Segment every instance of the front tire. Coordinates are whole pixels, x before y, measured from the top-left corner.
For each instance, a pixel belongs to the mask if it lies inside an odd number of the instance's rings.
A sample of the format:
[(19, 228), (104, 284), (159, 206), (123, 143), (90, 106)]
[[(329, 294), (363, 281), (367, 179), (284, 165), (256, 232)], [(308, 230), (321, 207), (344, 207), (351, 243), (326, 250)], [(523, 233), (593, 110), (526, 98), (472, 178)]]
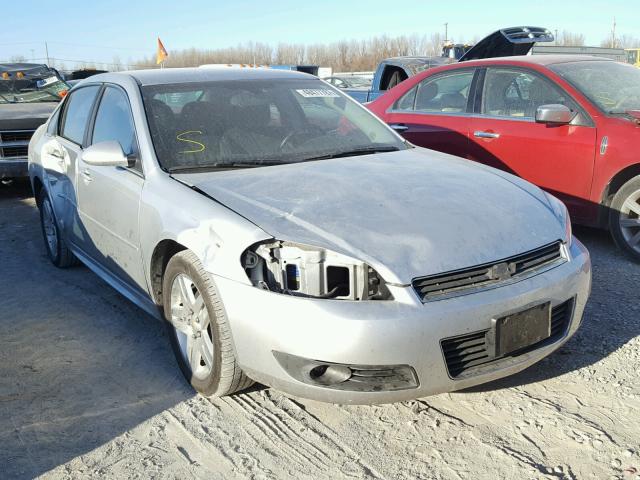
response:
[(40, 221), (47, 255), (52, 263), (59, 268), (67, 268), (75, 265), (77, 261), (74, 255), (68, 248), (61, 234), (49, 196), (43, 187), (38, 197), (38, 203), (40, 214)]
[(163, 278), (163, 306), (167, 329), (172, 347), (181, 371), (196, 391), (205, 396), (224, 396), (247, 388), (253, 383), (238, 366), (224, 307), (211, 277), (193, 252), (187, 250), (180, 252), (170, 259)]
[(609, 224), (610, 230), (613, 238), (618, 247), (637, 261), (640, 262), (640, 176), (636, 176), (624, 184), (616, 193), (611, 203), (610, 209)]

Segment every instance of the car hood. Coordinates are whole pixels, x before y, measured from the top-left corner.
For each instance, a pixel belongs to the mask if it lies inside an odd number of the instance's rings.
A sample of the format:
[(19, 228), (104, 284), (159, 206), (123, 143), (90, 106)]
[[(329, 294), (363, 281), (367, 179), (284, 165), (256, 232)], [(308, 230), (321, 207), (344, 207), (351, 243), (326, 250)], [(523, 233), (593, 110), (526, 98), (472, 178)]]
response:
[(409, 284), (413, 278), (496, 261), (540, 247), (564, 237), (564, 226), (554, 213), (545, 195), (536, 187), (508, 174), (455, 157), (419, 148), (404, 151), (270, 167), (228, 171), (173, 175), (179, 180), (196, 188), (254, 223), (275, 238), (327, 248), (366, 261), (390, 283)]
[(19, 130), (24, 129), (26, 130), (35, 129), (44, 123), (57, 106), (59, 102), (49, 102), (45, 103), (0, 103), (0, 130)]
[(554, 37), (549, 30), (545, 28), (527, 26), (529, 27), (514, 27), (502, 29), (495, 32), (482, 39), (463, 55), (459, 60), (460, 62), (471, 60), (499, 57), (516, 56), (527, 55), (535, 43), (542, 42), (550, 42), (554, 41)]

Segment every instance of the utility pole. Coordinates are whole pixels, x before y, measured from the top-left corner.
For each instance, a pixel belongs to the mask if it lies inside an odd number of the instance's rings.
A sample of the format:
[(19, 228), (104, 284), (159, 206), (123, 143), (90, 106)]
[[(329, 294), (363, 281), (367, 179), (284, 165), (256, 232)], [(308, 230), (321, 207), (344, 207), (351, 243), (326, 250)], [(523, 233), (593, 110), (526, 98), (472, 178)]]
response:
[(49, 66), (50, 61), (49, 60), (49, 55), (47, 42), (45, 40), (45, 48), (47, 64)]
[(446, 23), (444, 23), (445, 29), (445, 37), (444, 39), (446, 43), (448, 40), (448, 22)]
[(35, 61), (35, 56), (34, 51), (36, 51), (32, 48), (31, 50), (30, 48), (31, 53), (31, 57), (32, 61), (36, 62)]
[(612, 31), (611, 44), (611, 48), (615, 48), (617, 47), (616, 32), (616, 19), (614, 16), (613, 23)]
[(558, 29), (555, 29), (555, 34), (554, 41), (555, 45), (558, 45)]

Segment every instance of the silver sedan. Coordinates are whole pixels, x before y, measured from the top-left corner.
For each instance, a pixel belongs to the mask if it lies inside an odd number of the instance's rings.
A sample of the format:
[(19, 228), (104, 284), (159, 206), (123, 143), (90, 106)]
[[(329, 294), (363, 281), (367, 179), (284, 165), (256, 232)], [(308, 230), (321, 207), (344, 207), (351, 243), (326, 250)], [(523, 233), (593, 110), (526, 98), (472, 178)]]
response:
[(337, 403), (384, 403), (460, 389), (516, 373), (553, 352), (577, 331), (590, 290), (591, 275), (589, 253), (572, 235), (567, 210), (558, 200), (517, 177), (454, 157), (411, 146), (356, 102), (326, 83), (305, 74), (268, 70), (252, 71), (231, 69), (168, 69), (97, 75), (76, 86), (32, 139), (29, 149), (29, 173), (40, 211), (47, 253), (54, 264), (64, 269), (80, 261), (138, 306), (166, 322), (179, 367), (196, 390), (205, 395), (226, 395), (247, 387), (255, 380), (299, 396)]

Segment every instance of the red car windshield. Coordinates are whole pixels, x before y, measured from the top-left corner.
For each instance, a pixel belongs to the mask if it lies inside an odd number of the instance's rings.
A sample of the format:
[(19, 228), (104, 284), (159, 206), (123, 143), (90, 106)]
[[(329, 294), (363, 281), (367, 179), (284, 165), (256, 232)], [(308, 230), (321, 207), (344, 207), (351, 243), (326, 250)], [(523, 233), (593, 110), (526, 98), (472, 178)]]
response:
[(602, 61), (585, 61), (581, 62), (574, 62), (552, 65), (549, 68), (572, 84), (602, 110), (608, 114), (621, 114), (634, 110), (640, 110), (640, 69), (630, 65), (616, 62)]

